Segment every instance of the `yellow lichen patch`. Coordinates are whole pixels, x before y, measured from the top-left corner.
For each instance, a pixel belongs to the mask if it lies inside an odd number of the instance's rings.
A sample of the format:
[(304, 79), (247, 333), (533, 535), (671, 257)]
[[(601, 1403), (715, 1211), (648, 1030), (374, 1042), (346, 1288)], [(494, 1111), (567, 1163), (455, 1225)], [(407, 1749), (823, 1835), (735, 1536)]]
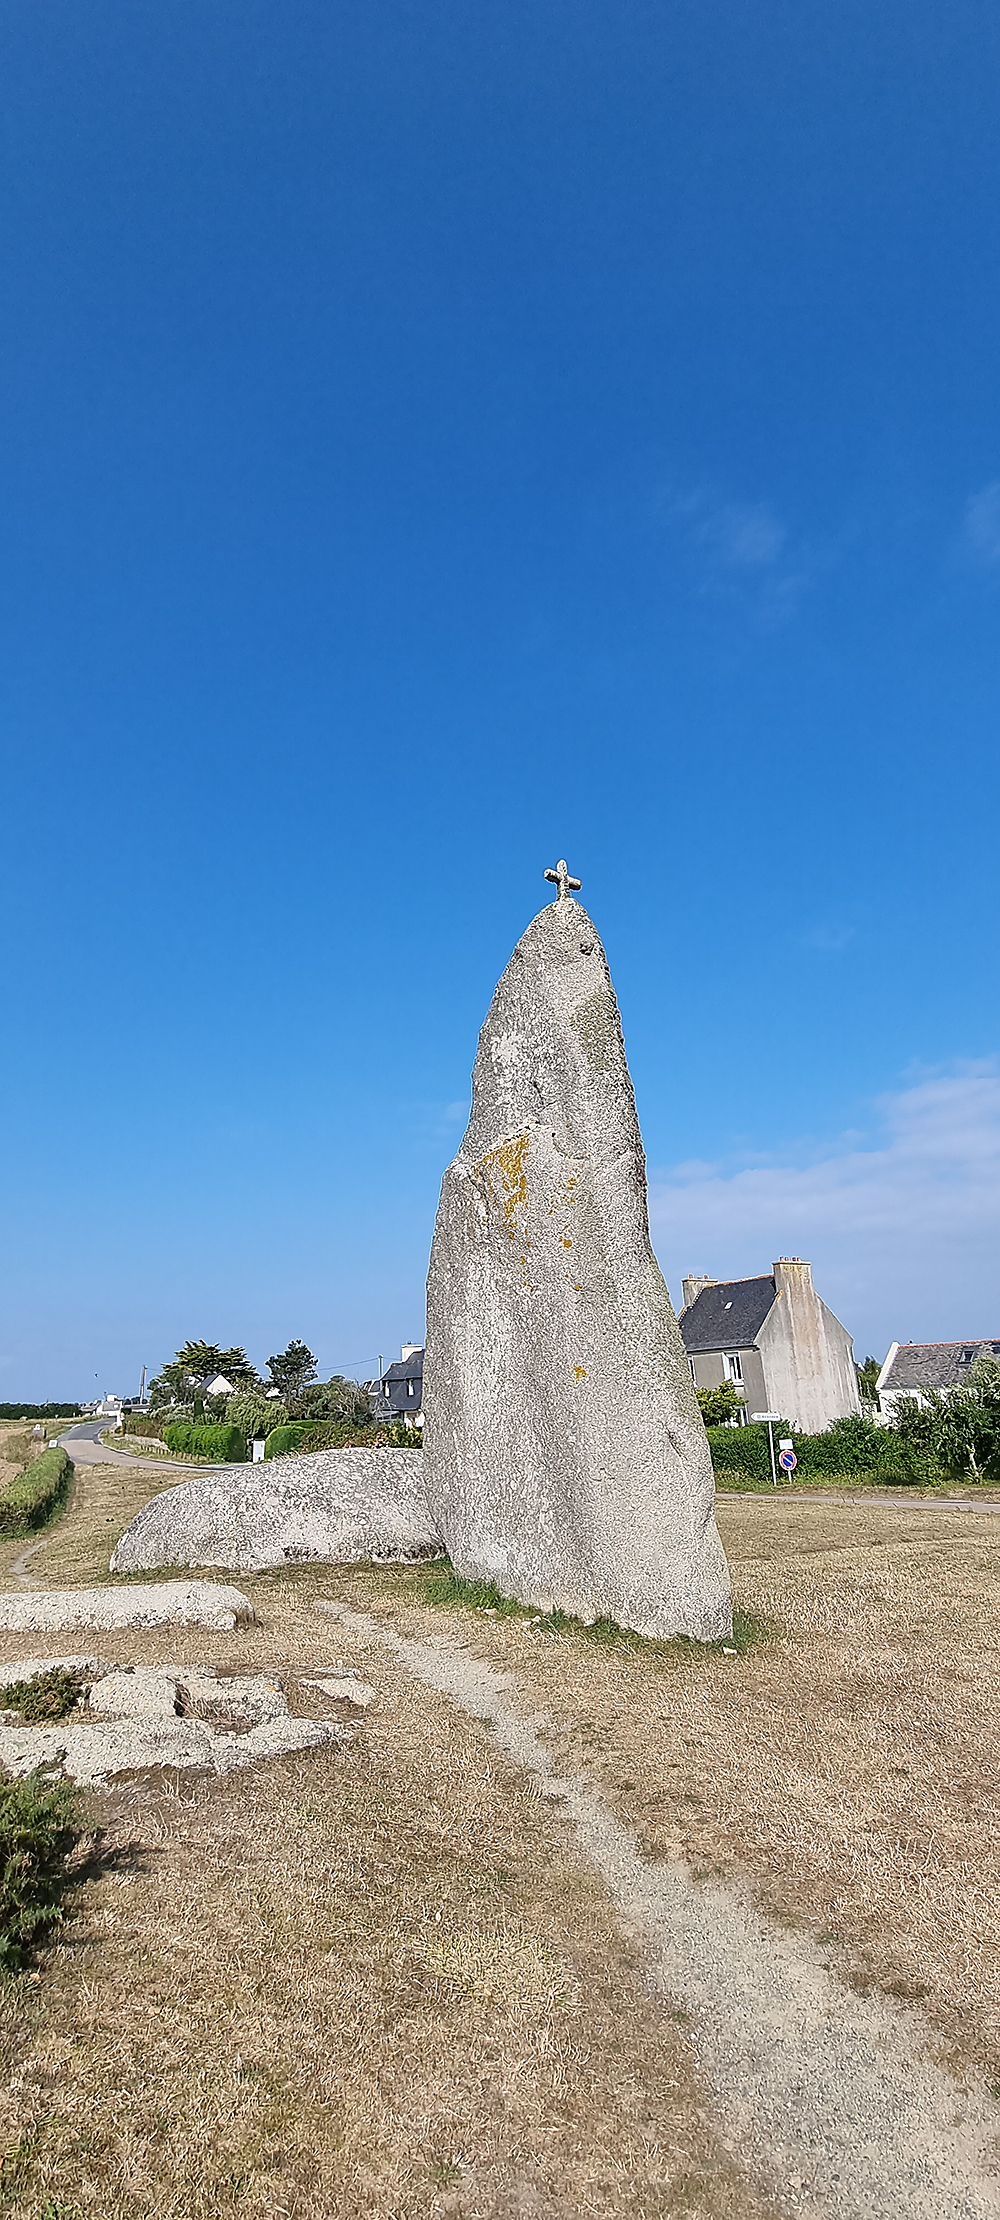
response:
[(586, 1368), (577, 1365), (574, 1369), (574, 1376), (577, 1381), (585, 1380), (587, 1376)]
[(482, 1159), (480, 1168), (490, 1190), (498, 1196), (509, 1236), (513, 1242), (519, 1235), (527, 1241), (526, 1230), (518, 1227), (518, 1214), (522, 1209), (527, 1212), (528, 1199), (527, 1176), (527, 1158), (529, 1146), (529, 1135), (525, 1133), (500, 1143)]
[(573, 1245), (571, 1237), (567, 1235), (562, 1235), (562, 1244), (567, 1251)]

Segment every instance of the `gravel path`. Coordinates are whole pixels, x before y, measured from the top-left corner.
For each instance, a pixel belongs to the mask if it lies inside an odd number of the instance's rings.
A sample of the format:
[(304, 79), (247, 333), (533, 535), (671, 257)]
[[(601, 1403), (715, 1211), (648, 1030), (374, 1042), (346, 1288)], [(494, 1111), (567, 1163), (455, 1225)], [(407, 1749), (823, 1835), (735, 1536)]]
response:
[(860, 1998), (827, 1970), (817, 1945), (765, 1922), (738, 1887), (695, 1883), (683, 1863), (648, 1863), (632, 1834), (607, 1812), (586, 1777), (559, 1774), (541, 1737), (549, 1715), (518, 1711), (516, 1680), (442, 1640), (431, 1644), (398, 1636), (365, 1615), (331, 1601), (317, 1608), (396, 1655), (413, 1676), (492, 1724), (501, 1745), (571, 1819), (581, 1850), (605, 1880), (630, 1931), (648, 1955), (654, 1984), (691, 2014), (696, 2047), (735, 2155), (791, 2212), (832, 2220), (998, 2220), (1000, 2183), (988, 2153), (1000, 2131), (1000, 2111), (982, 2088), (962, 2088), (919, 2054), (928, 2034), (919, 2018), (878, 1997)]

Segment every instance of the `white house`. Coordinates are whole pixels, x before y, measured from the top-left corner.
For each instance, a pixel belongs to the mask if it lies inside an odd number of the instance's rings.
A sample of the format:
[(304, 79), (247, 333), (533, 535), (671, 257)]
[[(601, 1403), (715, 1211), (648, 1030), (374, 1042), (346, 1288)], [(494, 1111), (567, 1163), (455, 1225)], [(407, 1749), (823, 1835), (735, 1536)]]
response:
[(946, 1392), (966, 1384), (977, 1357), (981, 1355), (1000, 1359), (1000, 1340), (968, 1340), (933, 1344), (891, 1344), (876, 1386), (880, 1418), (891, 1423), (901, 1401), (910, 1400), (925, 1404), (930, 1391)]

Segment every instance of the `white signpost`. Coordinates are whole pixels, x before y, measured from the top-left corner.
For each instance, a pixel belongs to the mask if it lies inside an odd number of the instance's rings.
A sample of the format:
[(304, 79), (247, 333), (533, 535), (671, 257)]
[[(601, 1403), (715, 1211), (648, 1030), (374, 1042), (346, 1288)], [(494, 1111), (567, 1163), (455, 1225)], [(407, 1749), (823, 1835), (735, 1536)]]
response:
[(768, 1426), (771, 1470), (773, 1487), (777, 1488), (777, 1479), (773, 1429), (773, 1425), (780, 1422), (782, 1414), (768, 1411), (751, 1413), (754, 1422), (766, 1422)]

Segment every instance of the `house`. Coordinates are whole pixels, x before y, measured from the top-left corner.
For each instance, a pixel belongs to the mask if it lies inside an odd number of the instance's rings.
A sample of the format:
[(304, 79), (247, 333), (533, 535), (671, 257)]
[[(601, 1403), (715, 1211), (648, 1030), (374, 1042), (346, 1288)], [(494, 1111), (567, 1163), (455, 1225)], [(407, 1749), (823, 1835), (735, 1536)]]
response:
[(400, 1362), (391, 1365), (378, 1381), (375, 1393), (374, 1412), (376, 1419), (408, 1420), (412, 1423), (422, 1425), (422, 1399), (423, 1345), (403, 1344)]
[(731, 1380), (743, 1399), (742, 1423), (756, 1411), (777, 1413), (801, 1433), (824, 1432), (835, 1418), (861, 1413), (852, 1337), (814, 1290), (811, 1265), (797, 1257), (776, 1260), (769, 1275), (721, 1283), (704, 1275), (687, 1277), (683, 1282), (684, 1304), (678, 1322), (695, 1385), (707, 1389)]
[(1000, 1359), (1000, 1340), (967, 1340), (929, 1344), (891, 1344), (876, 1386), (880, 1416), (887, 1422), (893, 1421), (899, 1402), (908, 1399), (925, 1402), (930, 1391), (947, 1392), (966, 1383), (976, 1359), (980, 1355)]
[(221, 1373), (203, 1385), (203, 1391), (206, 1397), (229, 1396), (236, 1392), (233, 1384)]

